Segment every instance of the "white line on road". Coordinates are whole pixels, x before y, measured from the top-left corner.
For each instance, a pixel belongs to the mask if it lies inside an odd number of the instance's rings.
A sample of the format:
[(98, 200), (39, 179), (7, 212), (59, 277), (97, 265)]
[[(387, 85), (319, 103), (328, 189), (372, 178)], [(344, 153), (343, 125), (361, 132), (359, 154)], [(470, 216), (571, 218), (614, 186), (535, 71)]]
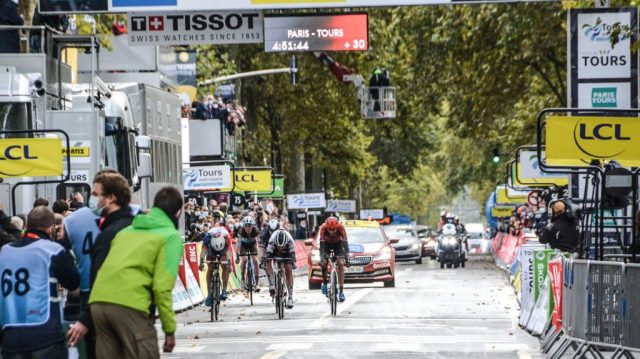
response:
[(260, 359), (277, 359), (284, 355), (285, 353), (283, 352), (273, 351), (266, 354), (259, 358)]
[(173, 353), (179, 354), (184, 353), (196, 353), (201, 351), (206, 348), (204, 347), (206, 346), (197, 345), (194, 345), (190, 346), (176, 346), (174, 349)]
[(424, 348), (420, 344), (414, 343), (381, 343), (376, 346), (375, 351), (383, 351), (404, 352), (402, 351), (411, 352), (425, 352)]
[[(373, 290), (373, 288), (364, 288), (348, 296), (344, 303), (339, 303), (338, 306), (337, 315), (339, 315), (349, 308)], [(325, 314), (317, 320), (312, 323), (308, 326), (308, 329), (317, 329), (322, 327), (331, 320), (332, 316), (329, 314)]]
[(310, 349), (313, 345), (314, 344), (310, 342), (306, 343), (294, 343), (291, 342), (287, 343), (272, 344), (265, 350), (272, 351), (283, 351), (302, 350), (306, 350)]

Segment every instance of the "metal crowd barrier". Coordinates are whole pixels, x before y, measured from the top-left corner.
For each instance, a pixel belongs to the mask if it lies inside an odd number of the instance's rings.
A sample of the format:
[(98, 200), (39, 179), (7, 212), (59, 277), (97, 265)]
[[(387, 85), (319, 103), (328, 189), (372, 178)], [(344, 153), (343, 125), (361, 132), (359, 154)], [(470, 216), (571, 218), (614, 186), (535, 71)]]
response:
[(634, 358), (632, 352), (640, 352), (640, 265), (615, 262), (601, 262), (578, 260), (567, 260), (563, 267), (564, 271), (562, 319), (562, 335), (557, 336), (554, 343), (545, 343), (551, 358), (560, 358), (571, 347), (574, 351), (573, 358), (584, 358), (589, 354), (595, 358), (604, 358), (599, 349), (608, 348), (614, 351), (611, 358)]
[(640, 264), (628, 264), (625, 266), (624, 297), (624, 302), (623, 309), (626, 315), (626, 320), (623, 339), (623, 347), (627, 349), (634, 348), (640, 348)]

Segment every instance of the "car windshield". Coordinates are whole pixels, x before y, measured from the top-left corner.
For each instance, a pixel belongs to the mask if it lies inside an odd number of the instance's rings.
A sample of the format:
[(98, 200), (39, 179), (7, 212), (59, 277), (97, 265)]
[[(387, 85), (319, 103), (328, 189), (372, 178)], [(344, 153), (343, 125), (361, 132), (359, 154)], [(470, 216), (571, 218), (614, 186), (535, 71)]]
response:
[(381, 232), (379, 228), (373, 227), (345, 227), (349, 243), (361, 244), (374, 243), (384, 243), (384, 239)]
[(470, 239), (483, 239), (483, 234), (479, 232), (472, 232), (468, 233)]

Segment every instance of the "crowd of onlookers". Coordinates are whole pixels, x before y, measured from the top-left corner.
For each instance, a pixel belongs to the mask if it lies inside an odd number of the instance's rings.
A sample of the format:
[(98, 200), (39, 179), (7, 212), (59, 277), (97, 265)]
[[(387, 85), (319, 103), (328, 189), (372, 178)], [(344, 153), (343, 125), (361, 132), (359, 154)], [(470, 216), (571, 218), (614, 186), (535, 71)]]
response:
[(243, 126), (246, 122), (245, 118), (246, 108), (235, 103), (232, 99), (226, 98), (216, 98), (212, 95), (207, 95), (200, 101), (193, 102), (192, 104), (184, 104), (182, 108), (183, 117), (191, 119), (206, 120), (215, 119), (219, 119), (223, 121), (228, 134), (232, 136), (235, 135), (237, 129)]
[[(197, 205), (191, 202), (187, 202), (184, 207), (185, 219), (186, 240), (194, 242), (202, 241), (205, 234), (213, 227), (218, 225), (226, 227), (232, 235), (241, 227), (240, 223), (243, 217), (250, 216), (254, 218), (258, 229), (263, 230), (266, 226), (270, 219), (277, 219), (284, 229), (291, 230), (288, 216), (281, 213), (279, 208), (270, 203), (264, 206), (258, 202), (248, 204), (244, 210), (231, 210), (226, 202), (218, 202), (212, 198), (207, 205)], [(307, 239), (313, 234), (308, 232), (306, 220), (302, 220), (297, 223), (296, 230), (292, 233), (295, 239)]]

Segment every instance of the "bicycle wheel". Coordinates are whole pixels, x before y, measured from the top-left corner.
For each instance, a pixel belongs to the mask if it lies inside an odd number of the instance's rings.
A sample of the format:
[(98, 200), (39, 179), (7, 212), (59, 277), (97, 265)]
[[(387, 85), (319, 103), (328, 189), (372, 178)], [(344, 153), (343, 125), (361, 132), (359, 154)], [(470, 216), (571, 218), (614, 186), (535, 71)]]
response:
[(283, 284), (282, 272), (278, 271), (277, 285), (277, 289), (276, 293), (278, 300), (277, 299), (278, 311), (279, 319), (283, 319), (284, 317), (284, 306), (285, 302)]
[(338, 288), (337, 273), (334, 268), (331, 273), (331, 278), (330, 299), (331, 311), (331, 315), (335, 316), (337, 313), (337, 304)]
[(250, 305), (253, 306), (253, 296), (254, 284), (255, 276), (253, 268), (252, 258), (249, 257), (247, 263), (247, 269), (246, 271), (247, 275), (247, 279), (246, 281), (247, 285), (247, 289), (249, 292), (250, 301)]
[(220, 304), (220, 282), (219, 273), (215, 273), (214, 276), (215, 274), (213, 281), (214, 282), (212, 292), (212, 300), (211, 317), (211, 321), (217, 321), (218, 319), (219, 310)]

